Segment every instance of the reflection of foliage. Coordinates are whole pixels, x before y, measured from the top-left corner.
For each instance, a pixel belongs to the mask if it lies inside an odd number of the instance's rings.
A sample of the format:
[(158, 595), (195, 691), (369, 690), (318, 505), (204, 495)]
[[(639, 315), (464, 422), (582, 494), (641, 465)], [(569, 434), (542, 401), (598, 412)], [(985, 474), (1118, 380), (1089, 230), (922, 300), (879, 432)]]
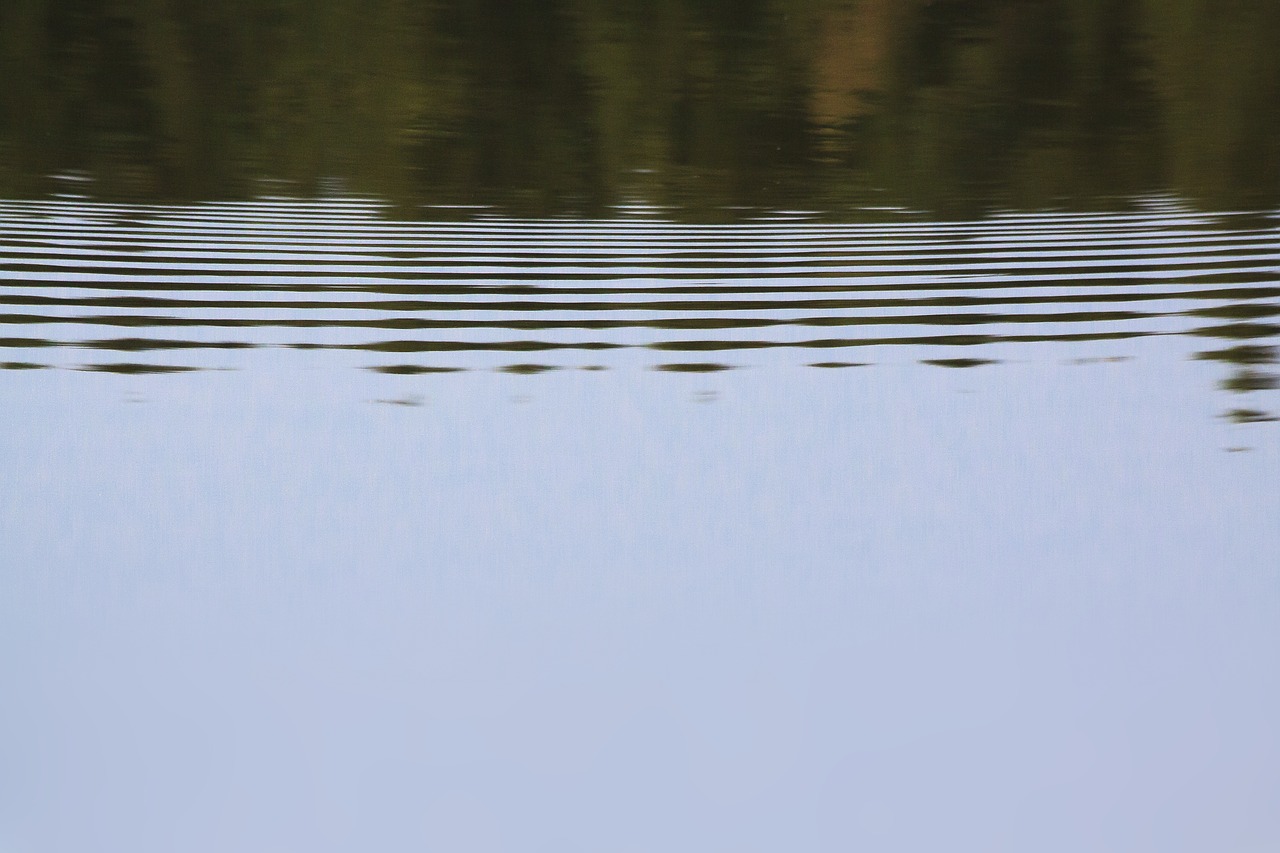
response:
[(1276, 347), (1270, 346), (1244, 344), (1220, 350), (1202, 352), (1197, 355), (1199, 359), (1222, 361), (1232, 364), (1241, 365), (1255, 365), (1276, 363), (1280, 354)]
[(1192, 195), (1224, 204), (1260, 189), (1271, 199), (1280, 187), (1280, 53), (1280, 3), (1251, 0), (1145, 0), (1156, 65), (1154, 69), (1164, 110), (1170, 181)]
[(1263, 390), (1270, 390), (1280, 387), (1280, 378), (1275, 374), (1246, 369), (1240, 369), (1219, 384), (1225, 390), (1237, 393), (1244, 393)]
[[(1231, 393), (1243, 394), (1280, 388), (1280, 374), (1254, 369), (1259, 365), (1277, 363), (1278, 350), (1275, 346), (1256, 344), (1242, 344), (1222, 349), (1198, 353), (1196, 358), (1218, 361), (1233, 365), (1237, 368), (1232, 374), (1218, 383), (1220, 388)], [(1276, 421), (1277, 417), (1267, 412), (1249, 408), (1235, 408), (1223, 416), (1237, 423), (1257, 423)]]
[(528, 210), (589, 209), (635, 195), (702, 211), (733, 204), (826, 206), (876, 190), (889, 201), (939, 209), (977, 203), (1043, 204), (1064, 197), (1167, 188), (1224, 203), (1260, 189), (1272, 199), (1280, 188), (1280, 53), (1280, 5), (1244, 0), (737, 0), (435, 0), (214, 0), (196, 5), (168, 0), (5, 0), (0, 12), (0, 174), (0, 193), (33, 193), (47, 189), (39, 176), (70, 169), (91, 172), (106, 195), (200, 197), (247, 194), (264, 175), (311, 190), (324, 178), (341, 178), (351, 190), (404, 201), (501, 203)]
[(1238, 424), (1275, 422), (1280, 419), (1273, 414), (1260, 410), (1240, 408), (1236, 408), (1228, 411), (1222, 416)]
[(901, 28), (895, 69), (884, 107), (873, 123), (874, 161), (888, 168), (885, 184), (909, 188), (922, 203), (981, 201), (999, 192), (1010, 202), (1042, 203), (1055, 197), (1130, 191), (1155, 184), (1155, 105), (1147, 81), (1148, 65), (1139, 48), (1141, 36), (1132, 4), (1125, 2), (1042, 0), (1021, 3), (960, 0), (928, 4)]

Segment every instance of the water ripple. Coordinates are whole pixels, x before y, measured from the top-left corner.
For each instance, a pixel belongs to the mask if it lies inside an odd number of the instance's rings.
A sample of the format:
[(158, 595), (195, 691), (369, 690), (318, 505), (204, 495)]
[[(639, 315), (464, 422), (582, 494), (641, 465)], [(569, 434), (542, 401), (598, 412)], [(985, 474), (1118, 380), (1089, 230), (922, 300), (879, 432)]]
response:
[[(224, 367), (230, 351), (270, 348), (389, 374), (428, 374), (480, 369), (532, 374), (565, 367), (645, 366), (668, 372), (706, 372), (767, 360), (828, 367), (863, 365), (867, 357), (810, 360), (812, 351), (912, 347), (902, 358), (945, 367), (971, 367), (1007, 361), (1009, 345), (1094, 342), (1173, 334), (1242, 341), (1230, 353), (1268, 353), (1280, 310), (1280, 229), (1274, 216), (1252, 212), (1203, 213), (1161, 199), (1120, 213), (1008, 212), (966, 222), (930, 222), (905, 212), (881, 211), (878, 220), (843, 223), (781, 215), (733, 224), (687, 224), (664, 220), (653, 210), (609, 220), (518, 220), (476, 212), (470, 220), (392, 220), (377, 201), (260, 199), (248, 202), (134, 206), (60, 197), (0, 202), (0, 325), (9, 328), (0, 345), (7, 370), (54, 366), (110, 372), (153, 373)], [(1273, 387), (1269, 373), (1225, 380), (1224, 387), (1244, 391)], [(718, 353), (715, 361), (667, 361), (666, 353)], [(511, 362), (512, 353), (537, 353), (538, 362)], [(255, 358), (246, 352), (236, 366), (252, 370)]]

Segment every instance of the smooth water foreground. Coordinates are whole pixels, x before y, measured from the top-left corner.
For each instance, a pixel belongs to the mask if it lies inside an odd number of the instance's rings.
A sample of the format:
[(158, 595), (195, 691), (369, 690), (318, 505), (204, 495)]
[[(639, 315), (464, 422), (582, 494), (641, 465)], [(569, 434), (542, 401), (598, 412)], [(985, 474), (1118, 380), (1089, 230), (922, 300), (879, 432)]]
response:
[(0, 848), (16, 850), (1272, 850), (1280, 836), (1280, 436), (1275, 368), (1280, 302), (1280, 227), (1273, 212), (1203, 213), (1165, 196), (1118, 203), (1116, 213), (1013, 212), (942, 222), (903, 210), (862, 211), (841, 221), (790, 212), (719, 225), (680, 224), (658, 208), (628, 207), (609, 219), (517, 219), (484, 211), (430, 210), (407, 220), (358, 198), (138, 206), (70, 196), (0, 203), (3, 594), (0, 598)]

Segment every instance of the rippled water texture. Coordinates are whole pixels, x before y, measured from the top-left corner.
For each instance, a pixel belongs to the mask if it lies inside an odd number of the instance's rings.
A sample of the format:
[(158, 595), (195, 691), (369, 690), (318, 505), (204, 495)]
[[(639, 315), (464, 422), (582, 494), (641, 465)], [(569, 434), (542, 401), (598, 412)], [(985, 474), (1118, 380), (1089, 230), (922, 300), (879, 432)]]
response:
[(484, 210), (437, 210), (406, 220), (365, 199), (141, 205), (65, 197), (0, 203), (3, 323), (5, 640), (16, 701), (5, 714), (3, 823), (26, 850), (76, 850), (105, 837), (111, 849), (412, 849), (546, 849), (565, 841), (602, 849), (1041, 849), (1264, 849), (1276, 833), (1280, 517), (1276, 361), (1280, 242), (1273, 213), (1197, 211), (1169, 197), (1132, 200), (1113, 213), (1013, 212), (949, 222), (902, 210), (864, 211), (851, 222), (792, 212), (699, 226), (638, 206), (606, 219), (521, 219)]
[(0, 3), (0, 851), (20, 853), (259, 851), (911, 851), (1194, 853), (1280, 850), (1280, 3), (1195, 0), (656, 0), (508, 2), (12, 0)]
[(1274, 389), (1276, 377), (1260, 366), (1274, 362), (1280, 312), (1280, 225), (1268, 213), (1201, 213), (1166, 199), (1140, 202), (1125, 214), (1006, 213), (975, 221), (939, 222), (903, 211), (881, 210), (854, 224), (821, 221), (812, 215), (777, 215), (726, 225), (683, 225), (641, 207), (607, 220), (520, 220), (486, 213), (450, 221), (390, 221), (376, 202), (269, 200), (172, 206), (116, 205), (65, 199), (0, 204), (6, 367), (50, 366), (137, 373), (227, 368), (254, 369), (255, 357), (232, 350), (290, 348), (298, 365), (362, 368), (396, 374), (498, 369), (522, 373), (565, 368), (700, 371), (794, 363), (830, 367), (909, 359), (958, 368), (1044, 355), (1017, 345), (1069, 341), (1087, 358), (1091, 343), (1163, 335), (1183, 335), (1188, 355), (1243, 365), (1224, 385), (1239, 392)]

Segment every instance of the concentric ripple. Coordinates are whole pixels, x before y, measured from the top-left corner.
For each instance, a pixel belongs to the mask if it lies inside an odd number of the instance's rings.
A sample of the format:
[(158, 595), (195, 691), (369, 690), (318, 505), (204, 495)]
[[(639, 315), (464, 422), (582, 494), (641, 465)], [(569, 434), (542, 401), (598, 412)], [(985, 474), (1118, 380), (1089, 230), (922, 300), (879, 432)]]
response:
[(1202, 213), (1163, 197), (1129, 203), (1124, 213), (1005, 213), (970, 222), (932, 222), (905, 211), (886, 210), (853, 224), (780, 214), (733, 224), (681, 224), (645, 208), (627, 208), (610, 220), (517, 220), (474, 210), (467, 218), (397, 221), (377, 201), (276, 199), (169, 206), (108, 204), (75, 197), (0, 203), (0, 363), (9, 368), (52, 366), (137, 373), (228, 367), (251, 369), (266, 357), (238, 351), (291, 350), (286, 357), (405, 374), (481, 369), (533, 373), (555, 368), (644, 367), (693, 372), (782, 362), (838, 368), (896, 355), (947, 367), (976, 366), (1009, 357), (1010, 348), (1041, 342), (1085, 342), (1163, 334), (1196, 334), (1268, 351), (1267, 340), (1280, 332), (1280, 219), (1255, 212)]

